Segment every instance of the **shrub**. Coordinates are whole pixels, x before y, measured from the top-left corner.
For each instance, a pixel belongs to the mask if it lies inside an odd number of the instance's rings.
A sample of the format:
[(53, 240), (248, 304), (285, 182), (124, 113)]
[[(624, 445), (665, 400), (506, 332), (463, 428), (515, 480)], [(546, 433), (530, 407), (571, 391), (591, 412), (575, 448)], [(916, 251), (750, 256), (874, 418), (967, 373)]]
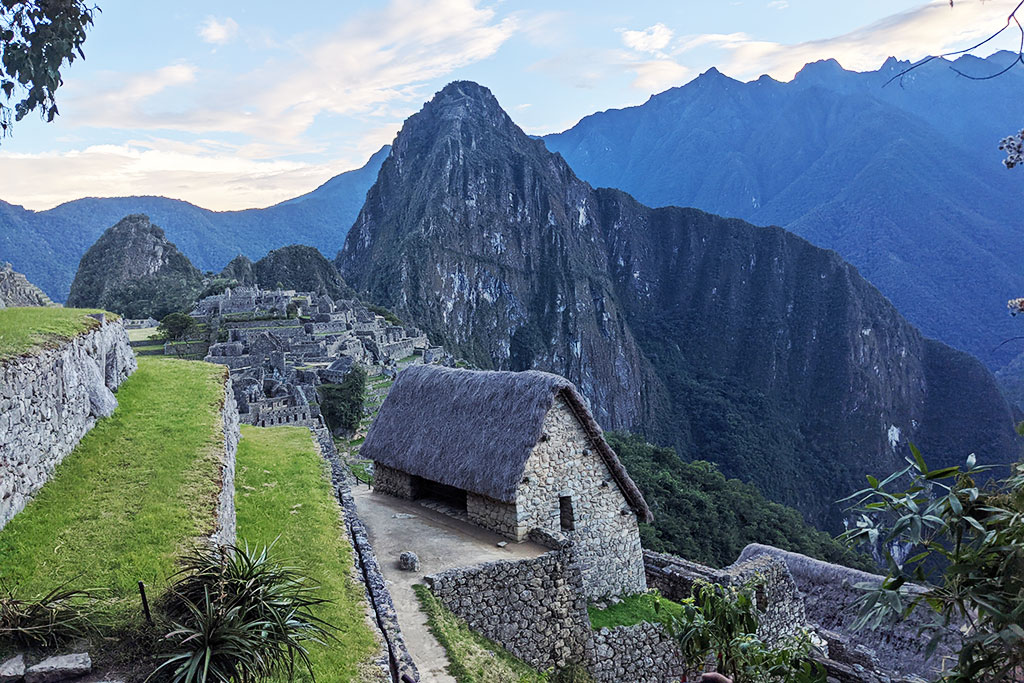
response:
[(72, 639), (84, 636), (95, 630), (97, 596), (93, 591), (73, 590), (62, 584), (41, 598), (26, 600), (17, 598), (9, 588), (4, 587), (0, 600), (0, 639), (8, 640), (17, 645), (46, 647), (58, 645)]
[[(930, 470), (918, 449), (912, 446), (908, 467), (881, 480), (868, 476), (869, 487), (851, 495), (852, 509), (859, 517), (857, 526), (842, 535), (850, 545), (865, 545), (882, 553), (889, 567), (881, 585), (861, 585), (865, 592), (859, 603), (858, 627), (875, 628), (894, 617), (905, 618), (918, 609), (933, 612), (936, 630), (925, 651), (933, 653), (946, 633), (955, 632), (960, 639), (956, 666), (939, 678), (950, 683), (1019, 681), (1024, 674), (1024, 465), (1006, 479), (982, 490), (974, 483), (978, 475), (992, 468), (979, 466), (973, 454), (960, 466)], [(896, 482), (908, 482), (909, 487), (896, 486)]]
[(175, 624), (167, 639), (175, 643), (174, 650), (157, 671), (171, 667), (175, 683), (240, 680), (245, 681), (263, 680), (282, 671), (292, 678), (298, 662), (313, 678), (313, 672), (305, 645), (311, 642), (322, 643), (333, 638), (331, 626), (313, 614), (313, 609), (327, 601), (317, 595), (318, 589), (297, 569), (279, 564), (271, 558), (269, 546), (255, 549), (227, 546), (223, 547), (198, 547), (182, 559), (182, 567), (161, 605), (164, 612)]
[(332, 432), (353, 432), (359, 427), (363, 414), (363, 399), (366, 387), (366, 372), (356, 364), (349, 372), (340, 384), (323, 384), (317, 387), (320, 400), (321, 412)]
[(735, 683), (824, 683), (826, 679), (824, 668), (808, 659), (814, 649), (809, 635), (802, 633), (769, 645), (757, 637), (758, 618), (753, 585), (749, 584), (739, 588), (698, 581), (694, 587), (693, 599), (682, 602), (682, 611), (678, 616), (670, 615), (666, 620), (670, 632), (676, 639), (687, 661), (699, 667), (710, 660), (715, 661), (717, 671), (731, 677)]

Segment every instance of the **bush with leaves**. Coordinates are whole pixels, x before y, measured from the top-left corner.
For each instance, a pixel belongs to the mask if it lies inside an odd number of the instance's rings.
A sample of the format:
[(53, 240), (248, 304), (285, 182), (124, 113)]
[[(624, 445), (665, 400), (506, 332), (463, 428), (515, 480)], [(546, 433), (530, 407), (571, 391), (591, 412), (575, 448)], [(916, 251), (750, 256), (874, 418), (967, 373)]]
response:
[(51, 647), (95, 632), (97, 627), (97, 594), (93, 591), (69, 589), (67, 584), (62, 584), (44, 596), (34, 599), (22, 599), (17, 597), (9, 587), (4, 586), (0, 599), (0, 641), (7, 641), (15, 645)]
[(363, 399), (366, 388), (367, 373), (359, 366), (355, 364), (345, 376), (340, 384), (322, 384), (317, 387), (321, 411), (331, 431), (335, 433), (351, 433), (358, 429), (363, 415)]
[[(938, 680), (950, 683), (1024, 681), (1024, 467), (1019, 466), (1010, 477), (982, 488), (976, 483), (978, 476), (992, 468), (978, 465), (973, 454), (967, 458), (965, 465), (929, 470), (919, 450), (912, 446), (908, 466), (881, 481), (868, 476), (869, 486), (850, 497), (852, 509), (858, 516), (857, 526), (842, 535), (848, 543), (881, 549), (889, 569), (881, 585), (862, 585), (866, 592), (859, 602), (858, 627), (876, 628), (890, 620), (924, 610), (932, 615), (934, 635), (930, 638), (927, 652), (934, 652), (945, 634), (959, 638), (955, 668), (942, 673)], [(909, 547), (910, 557), (900, 562)]]
[(197, 329), (196, 323), (194, 319), (186, 313), (182, 312), (175, 312), (167, 315), (162, 318), (156, 330), (158, 336), (166, 340), (173, 341), (184, 340)]
[(679, 615), (666, 617), (666, 623), (687, 661), (698, 666), (713, 660), (718, 672), (731, 677), (735, 683), (825, 683), (826, 675), (822, 665), (810, 660), (814, 647), (809, 634), (802, 632), (768, 644), (757, 635), (759, 620), (752, 582), (738, 588), (699, 581), (694, 584), (693, 597), (682, 602), (682, 611)]
[(166, 638), (174, 644), (171, 653), (157, 671), (170, 670), (174, 683), (194, 683), (265, 680), (282, 672), (292, 679), (299, 664), (314, 678), (306, 646), (310, 643), (323, 643), (334, 637), (331, 632), (334, 627), (315, 616), (315, 608), (327, 601), (318, 596), (318, 588), (298, 569), (280, 564), (271, 557), (269, 546), (255, 549), (225, 546), (196, 548), (183, 559), (183, 565), (160, 607), (175, 625)]

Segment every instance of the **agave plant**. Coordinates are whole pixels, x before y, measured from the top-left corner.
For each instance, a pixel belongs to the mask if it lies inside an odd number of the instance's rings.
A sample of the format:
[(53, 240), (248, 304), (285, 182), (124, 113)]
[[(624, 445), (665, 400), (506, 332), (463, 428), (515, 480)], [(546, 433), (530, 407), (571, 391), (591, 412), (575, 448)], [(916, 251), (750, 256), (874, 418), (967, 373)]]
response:
[(282, 671), (293, 678), (297, 662), (313, 675), (306, 647), (310, 642), (321, 643), (333, 638), (331, 625), (315, 616), (314, 608), (328, 601), (317, 595), (318, 588), (299, 569), (279, 564), (270, 555), (271, 545), (252, 550), (247, 546), (198, 547), (182, 559), (182, 567), (162, 604), (163, 611), (174, 623), (174, 630), (166, 637), (175, 643), (175, 650), (158, 670), (173, 667), (174, 683), (205, 683), (209, 681), (258, 681)]
[(0, 639), (8, 640), (23, 646), (54, 646), (72, 639), (85, 636), (95, 630), (97, 592), (93, 591), (70, 589), (65, 582), (40, 598), (26, 600), (17, 598), (7, 585), (0, 584)]

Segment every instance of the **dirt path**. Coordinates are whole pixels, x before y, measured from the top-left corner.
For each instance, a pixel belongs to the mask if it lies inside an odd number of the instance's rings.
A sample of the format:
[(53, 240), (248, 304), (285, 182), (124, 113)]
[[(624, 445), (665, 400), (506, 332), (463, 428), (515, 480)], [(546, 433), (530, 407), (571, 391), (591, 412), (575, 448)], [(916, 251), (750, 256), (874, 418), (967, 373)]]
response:
[[(369, 491), (364, 485), (352, 488), (359, 516), (367, 528), (369, 537), (391, 594), (406, 643), (425, 683), (435, 682), (456, 683), (446, 671), (448, 660), (444, 649), (430, 633), (412, 586), (422, 582), (422, 576), (455, 567), (502, 559), (518, 559), (536, 557), (548, 550), (533, 543), (510, 543), (502, 549), (495, 545), (504, 538), (472, 525), (423, 507), (416, 503)], [(416, 552), (421, 564), (421, 572), (407, 572), (397, 569), (397, 559), (400, 553), (407, 550)]]

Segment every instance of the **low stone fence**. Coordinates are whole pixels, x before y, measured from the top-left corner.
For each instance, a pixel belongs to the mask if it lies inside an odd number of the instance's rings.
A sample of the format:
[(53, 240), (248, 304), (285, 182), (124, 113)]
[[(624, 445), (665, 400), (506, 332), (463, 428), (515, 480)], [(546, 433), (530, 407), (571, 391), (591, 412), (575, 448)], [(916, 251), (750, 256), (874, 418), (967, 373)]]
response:
[(466, 621), (471, 629), (499, 643), (513, 655), (539, 670), (564, 667), (574, 663), (587, 664), (592, 636), (580, 571), (572, 564), (572, 547), (568, 546), (536, 558), (514, 561), (496, 561), (469, 567), (457, 568), (424, 577), (426, 584), (445, 607)]
[(593, 650), (590, 671), (596, 681), (612, 683), (627, 681), (638, 683), (677, 683), (687, 672), (686, 661), (676, 642), (661, 624), (643, 622), (632, 626), (620, 626), (612, 628), (602, 628), (593, 634)]
[(386, 659), (378, 663), (395, 683), (410, 680), (417, 683), (420, 679), (418, 671), (405, 643), (391, 596), (376, 558), (365, 527), (359, 518), (349, 483), (329, 430), (322, 424), (310, 428), (322, 454), (331, 466), (332, 479), (343, 514), (344, 523), (353, 547), (356, 570), (362, 576), (368, 602), (375, 615), (378, 628), (386, 650)]
[(224, 400), (221, 410), (221, 418), (224, 448), (221, 458), (221, 477), (214, 531), (209, 539), (218, 545), (234, 544), (236, 540), (235, 478), (237, 447), (240, 439), (240, 421), (231, 381), (227, 376), (224, 385)]
[(51, 476), (55, 468), (73, 449), (99, 418), (111, 415), (118, 404), (113, 392), (137, 367), (123, 323), (101, 319), (99, 328), (76, 337), (56, 348), (0, 362), (0, 529), (16, 515)]
[(796, 582), (783, 561), (767, 555), (742, 558), (727, 568), (719, 570), (682, 559), (672, 555), (644, 551), (644, 563), (648, 586), (656, 589), (668, 599), (679, 601), (691, 596), (694, 582), (703, 581), (737, 587), (752, 582), (754, 586), (754, 599), (760, 610), (758, 634), (768, 644), (794, 634), (808, 625), (804, 601)]

